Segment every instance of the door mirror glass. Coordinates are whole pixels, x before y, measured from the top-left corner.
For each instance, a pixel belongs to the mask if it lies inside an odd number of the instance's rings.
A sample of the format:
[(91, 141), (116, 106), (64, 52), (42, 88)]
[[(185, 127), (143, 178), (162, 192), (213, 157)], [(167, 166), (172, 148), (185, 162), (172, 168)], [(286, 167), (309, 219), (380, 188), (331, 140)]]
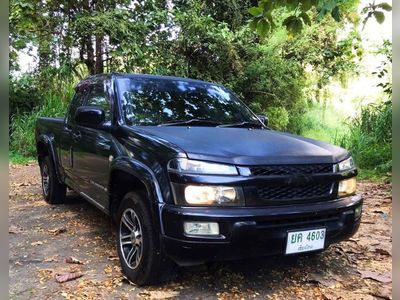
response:
[(268, 126), (268, 121), (269, 123), (268, 117), (266, 115), (262, 115), (261, 114), (257, 115), (257, 116), (262, 123), (266, 126)]
[(83, 126), (89, 127), (96, 128), (103, 124), (105, 121), (105, 113), (103, 109), (91, 106), (82, 106), (77, 108), (75, 115), (75, 120), (76, 124)]

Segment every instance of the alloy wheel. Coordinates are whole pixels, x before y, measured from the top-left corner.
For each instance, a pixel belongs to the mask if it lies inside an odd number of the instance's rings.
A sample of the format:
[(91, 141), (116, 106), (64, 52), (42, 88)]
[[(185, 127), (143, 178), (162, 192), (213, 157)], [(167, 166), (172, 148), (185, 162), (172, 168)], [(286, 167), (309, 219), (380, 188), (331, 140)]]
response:
[(140, 263), (142, 256), (143, 245), (142, 234), (142, 229), (141, 224), (137, 215), (133, 209), (127, 208), (123, 213), (120, 222), (119, 231), (119, 242), (122, 254), (126, 264), (132, 269), (136, 269)]

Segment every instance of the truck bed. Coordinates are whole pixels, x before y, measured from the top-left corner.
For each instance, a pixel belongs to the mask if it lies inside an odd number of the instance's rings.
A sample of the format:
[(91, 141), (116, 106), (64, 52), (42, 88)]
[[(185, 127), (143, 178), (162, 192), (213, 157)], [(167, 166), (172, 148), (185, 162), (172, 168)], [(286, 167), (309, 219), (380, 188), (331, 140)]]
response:
[(36, 128), (36, 137), (37, 137), (42, 134), (46, 134), (48, 136), (52, 136), (57, 144), (60, 140), (61, 134), (63, 130), (64, 126), (64, 117), (51, 118), (49, 117), (40, 117), (37, 119)]

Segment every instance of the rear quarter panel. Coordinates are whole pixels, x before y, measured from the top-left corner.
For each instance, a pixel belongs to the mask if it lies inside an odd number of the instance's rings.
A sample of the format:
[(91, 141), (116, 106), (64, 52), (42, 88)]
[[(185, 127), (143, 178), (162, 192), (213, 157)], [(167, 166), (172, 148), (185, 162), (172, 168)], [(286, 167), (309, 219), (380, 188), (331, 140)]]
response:
[(57, 170), (60, 174), (62, 168), (60, 162), (60, 156), (62, 148), (61, 138), (63, 133), (64, 127), (64, 118), (59, 118), (39, 117), (36, 124), (36, 133), (35, 131), (36, 145), (40, 141), (44, 141), (45, 143), (49, 143), (47, 146), (52, 148), (47, 150), (52, 151), (53, 159)]

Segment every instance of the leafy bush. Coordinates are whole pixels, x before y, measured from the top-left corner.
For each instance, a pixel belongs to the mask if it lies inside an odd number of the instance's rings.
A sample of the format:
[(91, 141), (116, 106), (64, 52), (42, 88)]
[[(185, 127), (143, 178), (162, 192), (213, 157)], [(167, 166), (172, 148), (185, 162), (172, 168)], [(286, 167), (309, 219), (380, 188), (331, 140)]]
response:
[(17, 113), (22, 113), (30, 111), (35, 107), (40, 104), (42, 99), (37, 82), (37, 77), (33, 74), (28, 73), (18, 78), (10, 77), (9, 102), (9, 115), (12, 116)]
[(58, 86), (58, 91), (54, 88), (49, 90), (46, 94), (43, 95), (43, 103), (30, 112), (26, 112), (12, 116), (10, 139), (10, 152), (20, 155), (31, 157), (35, 155), (36, 151), (35, 142), (35, 127), (37, 118), (42, 116), (57, 117), (64, 116), (69, 102), (73, 95), (74, 90), (73, 88), (73, 84), (68, 83), (63, 86)]
[(267, 116), (269, 120), (269, 127), (276, 130), (285, 131), (289, 122), (289, 112), (283, 107), (271, 107), (267, 109)]

